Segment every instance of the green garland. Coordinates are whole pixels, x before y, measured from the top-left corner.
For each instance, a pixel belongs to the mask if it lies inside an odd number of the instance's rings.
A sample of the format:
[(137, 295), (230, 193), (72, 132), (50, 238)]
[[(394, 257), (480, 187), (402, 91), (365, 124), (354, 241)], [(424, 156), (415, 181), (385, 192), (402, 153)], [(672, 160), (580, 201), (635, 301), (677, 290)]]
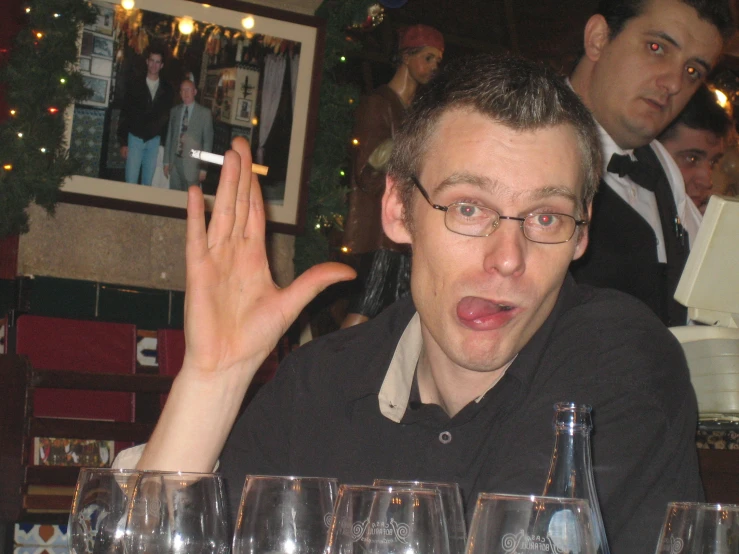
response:
[(341, 83), (339, 67), (352, 52), (360, 48), (359, 43), (346, 41), (346, 30), (350, 25), (360, 23), (367, 18), (368, 7), (378, 2), (366, 0), (325, 0), (315, 14), (326, 19), (326, 45), (319, 101), (318, 121), (306, 213), (306, 227), (304, 233), (297, 237), (294, 261), (297, 275), (312, 266), (330, 259), (329, 236), (334, 231), (342, 231), (342, 221), (346, 210), (347, 178), (349, 170), (349, 145), (355, 110), (359, 96), (358, 86)]
[(27, 206), (33, 201), (53, 213), (61, 184), (69, 176), (75, 174), (77, 165), (67, 154), (64, 142), (64, 110), (76, 101), (88, 98), (91, 92), (84, 87), (81, 75), (74, 69), (77, 57), (77, 38), (80, 25), (95, 22), (97, 12), (84, 0), (35, 0), (26, 7), (27, 25), (18, 33), (9, 61), (0, 74), (0, 82), (6, 83), (8, 104), (12, 111), (0, 127), (0, 237), (28, 232)]

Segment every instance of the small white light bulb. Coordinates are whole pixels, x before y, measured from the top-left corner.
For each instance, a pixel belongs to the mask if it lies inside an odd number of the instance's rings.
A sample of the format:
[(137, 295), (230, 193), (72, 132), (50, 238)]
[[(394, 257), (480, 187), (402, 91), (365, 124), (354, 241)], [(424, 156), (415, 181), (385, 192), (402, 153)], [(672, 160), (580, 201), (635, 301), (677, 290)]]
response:
[(253, 16), (249, 15), (247, 15), (247, 16), (243, 18), (241, 22), (243, 27), (248, 30), (254, 28), (255, 24), (255, 20)]

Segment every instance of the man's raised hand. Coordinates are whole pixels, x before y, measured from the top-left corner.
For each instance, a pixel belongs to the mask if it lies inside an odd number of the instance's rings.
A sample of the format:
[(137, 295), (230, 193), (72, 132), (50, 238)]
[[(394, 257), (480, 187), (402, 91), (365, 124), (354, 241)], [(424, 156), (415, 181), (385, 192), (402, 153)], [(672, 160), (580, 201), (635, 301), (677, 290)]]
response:
[(269, 269), (265, 245), (265, 210), (258, 179), (250, 172), (252, 163), (249, 144), (243, 138), (235, 138), (231, 150), (226, 153), (210, 224), (206, 232), (204, 217), (204, 198), (198, 186), (189, 189), (187, 216), (185, 326), (187, 350), (183, 370), (195, 371), (202, 375), (233, 369), (250, 379), (305, 306), (320, 292), (335, 282), (352, 279), (355, 275), (353, 270), (343, 264), (327, 263), (313, 267), (298, 278), (288, 288), (280, 289), (274, 284)]

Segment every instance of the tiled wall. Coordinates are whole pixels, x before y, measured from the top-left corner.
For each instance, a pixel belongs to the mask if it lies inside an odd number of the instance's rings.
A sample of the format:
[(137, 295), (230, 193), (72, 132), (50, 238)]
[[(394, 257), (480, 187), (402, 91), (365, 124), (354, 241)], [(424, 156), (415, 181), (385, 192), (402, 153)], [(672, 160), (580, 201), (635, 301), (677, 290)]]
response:
[(13, 554), (68, 554), (69, 552), (67, 541), (67, 525), (48, 525), (16, 524), (14, 527), (14, 535)]

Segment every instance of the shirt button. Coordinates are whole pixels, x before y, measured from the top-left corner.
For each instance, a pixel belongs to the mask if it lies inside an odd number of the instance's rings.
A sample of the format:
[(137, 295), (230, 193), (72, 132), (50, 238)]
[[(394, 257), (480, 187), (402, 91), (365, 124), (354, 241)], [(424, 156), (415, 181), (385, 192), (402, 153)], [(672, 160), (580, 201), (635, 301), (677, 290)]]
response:
[(452, 440), (452, 435), (449, 431), (440, 432), (439, 439), (442, 444), (449, 444)]

